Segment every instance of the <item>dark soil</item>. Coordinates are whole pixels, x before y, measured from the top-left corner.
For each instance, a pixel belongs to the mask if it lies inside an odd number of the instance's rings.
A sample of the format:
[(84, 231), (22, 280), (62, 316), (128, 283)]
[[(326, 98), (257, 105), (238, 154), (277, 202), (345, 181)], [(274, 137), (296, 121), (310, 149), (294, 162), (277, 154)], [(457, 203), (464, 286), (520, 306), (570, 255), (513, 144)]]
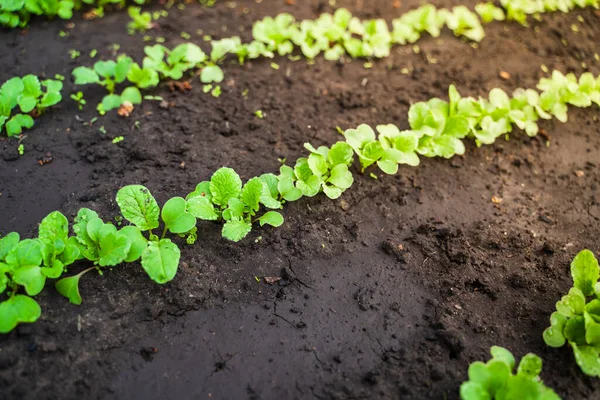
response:
[[(280, 229), (257, 229), (239, 245), (220, 239), (219, 225), (202, 224), (199, 244), (182, 248), (182, 264), (175, 280), (161, 287), (150, 281), (138, 264), (116, 267), (101, 276), (87, 275), (82, 283), (83, 305), (73, 307), (50, 286), (38, 297), (44, 311), (40, 321), (0, 337), (0, 399), (375, 399), (455, 399), (470, 362), (487, 359), (490, 345), (504, 345), (519, 357), (531, 351), (544, 358), (543, 380), (567, 400), (600, 398), (600, 383), (580, 373), (570, 350), (546, 348), (541, 335), (556, 302), (571, 285), (568, 263), (580, 249), (600, 250), (600, 145), (599, 108), (571, 111), (567, 125), (554, 121), (542, 123), (546, 135), (531, 139), (521, 133), (487, 148), (470, 145), (465, 156), (449, 160), (424, 160), (418, 168), (402, 167), (396, 177), (357, 175), (354, 186), (337, 202), (322, 196), (289, 204), (284, 211), (286, 222)], [(590, 9), (563, 15), (547, 15), (527, 29), (511, 22), (488, 25), (487, 36), (477, 49), (445, 32), (439, 39), (421, 39), (419, 55), (409, 47), (394, 49), (393, 55), (365, 69), (361, 60), (346, 64), (275, 59), (281, 69), (270, 69), (271, 59), (239, 65), (227, 62), (223, 94), (217, 99), (205, 94), (197, 78), (190, 93), (170, 92), (166, 84), (154, 92), (175, 105), (166, 110), (149, 100), (126, 119), (111, 113), (88, 126), (102, 91), (83, 87), (90, 107), (81, 113), (69, 99), (40, 118), (24, 140), (25, 156), (16, 157), (18, 140), (0, 140), (0, 233), (33, 234), (40, 219), (55, 208), (72, 217), (81, 206), (97, 210), (106, 220), (118, 215), (114, 195), (122, 185), (138, 183), (148, 186), (159, 200), (187, 193), (219, 167), (232, 166), (246, 178), (279, 169), (278, 157), (292, 160), (304, 154), (302, 143), (331, 144), (339, 139), (335, 126), (394, 123), (406, 129), (410, 103), (445, 96), (448, 85), (455, 83), (463, 95), (484, 95), (492, 88), (533, 87), (542, 75), (541, 64), (567, 72), (600, 72), (594, 53), (600, 53), (600, 16)], [(102, 58), (112, 57), (111, 43), (120, 43), (120, 51), (141, 58), (143, 37), (126, 35), (127, 13), (115, 12), (96, 22), (76, 19), (71, 30), (64, 21), (35, 21), (27, 31), (1, 31), (0, 80), (28, 73), (68, 76), (75, 65), (90, 65), (89, 51), (96, 48)], [(173, 8), (154, 35), (166, 37), (166, 46), (181, 42), (180, 31), (189, 32), (196, 43), (203, 43), (197, 29), (216, 38), (239, 34), (247, 40), (253, 20), (286, 11), (307, 19), (331, 10), (326, 1), (242, 1), (224, 2), (209, 10), (193, 3), (182, 12)], [(398, 10), (388, 1), (337, 0), (361, 17), (394, 17), (420, 4), (406, 0)], [(67, 50), (78, 49), (83, 55), (72, 62)], [(41, 167), (37, 161), (50, 153), (54, 161)], [(267, 116), (260, 121), (253, 113), (260, 108)], [(509, 81), (499, 78), (500, 70), (510, 73)], [(66, 94), (76, 90), (67, 78)], [(112, 144), (115, 136), (125, 136), (124, 142)], [(271, 286), (265, 277), (282, 278)], [(58, 36), (60, 29), (70, 32), (66, 39)], [(453, 5), (451, 1), (432, 1), (437, 5)]]

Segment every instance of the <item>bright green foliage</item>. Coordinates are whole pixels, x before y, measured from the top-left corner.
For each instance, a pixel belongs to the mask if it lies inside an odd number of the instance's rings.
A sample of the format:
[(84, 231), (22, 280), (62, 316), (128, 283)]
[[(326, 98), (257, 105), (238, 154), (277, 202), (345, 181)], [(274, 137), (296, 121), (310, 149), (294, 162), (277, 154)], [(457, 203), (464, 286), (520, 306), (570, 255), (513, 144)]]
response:
[(159, 74), (155, 69), (147, 67), (143, 68), (138, 65), (137, 63), (133, 63), (129, 71), (127, 78), (131, 83), (135, 84), (138, 88), (143, 89), (154, 87), (158, 85), (159, 81)]
[(545, 386), (539, 377), (542, 369), (542, 360), (536, 355), (529, 353), (522, 358), (515, 374), (513, 372), (515, 365), (515, 358), (509, 351), (501, 347), (493, 346), (490, 351), (492, 358), (486, 363), (476, 361), (470, 365), (468, 371), (469, 381), (463, 383), (460, 388), (460, 396), (462, 400), (513, 400), (517, 399), (524, 400), (560, 400), (559, 396), (551, 389)]
[(476, 4), (475, 9), (476, 13), (481, 17), (482, 22), (486, 24), (495, 21), (504, 21), (506, 17), (503, 9), (497, 7), (491, 2), (484, 3)]
[(0, 304), (0, 333), (7, 333), (14, 329), (19, 323), (31, 323), (36, 321), (41, 315), (41, 309), (38, 303), (33, 299), (27, 296), (21, 295), (15, 295)]
[(0, 26), (13, 27), (24, 27), (30, 19), (31, 15), (44, 15), (50, 18), (59, 17), (63, 19), (68, 19), (72, 18), (72, 11), (76, 4), (76, 0), (0, 0)]
[(464, 138), (474, 138), (478, 144), (493, 144), (498, 138), (512, 133), (514, 124), (532, 137), (539, 133), (538, 120), (555, 117), (563, 122), (567, 120), (568, 105), (588, 107), (595, 103), (600, 105), (600, 77), (595, 77), (590, 73), (585, 73), (578, 79), (572, 74), (564, 75), (555, 70), (550, 78), (542, 78), (538, 86), (540, 93), (532, 89), (517, 89), (511, 98), (501, 89), (492, 89), (487, 99), (481, 98), (461, 97), (453, 84), (449, 89), (448, 102), (435, 98), (428, 101), (415, 103), (409, 109), (409, 118), (410, 130), (401, 131), (394, 124), (376, 126), (379, 135), (377, 139), (372, 127), (361, 125), (357, 128), (347, 130), (344, 134), (347, 142), (358, 156), (363, 171), (375, 163), (386, 174), (396, 174), (399, 163), (414, 166), (419, 164), (418, 154), (427, 157), (441, 157), (448, 158), (465, 153)]
[(201, 82), (206, 83), (218, 83), (222, 82), (224, 78), (224, 74), (222, 70), (219, 66), (215, 65), (208, 65), (202, 69), (200, 77)]
[(271, 189), (264, 194), (275, 193), (275, 188), (279, 193), (278, 202), (289, 201), (295, 201), (303, 196), (312, 197), (323, 191), (331, 200), (340, 197), (342, 193), (352, 185), (354, 180), (349, 168), (353, 160), (353, 151), (349, 144), (343, 142), (339, 142), (330, 148), (322, 146), (317, 149), (307, 143), (305, 147), (310, 153), (308, 157), (299, 158), (293, 168), (282, 165), (276, 188), (274, 180), (268, 184)]
[(39, 318), (41, 311), (39, 305), (32, 299), (24, 295), (17, 294), (21, 286), (29, 296), (36, 296), (42, 291), (48, 278), (53, 279), (60, 277), (66, 267), (80, 258), (79, 246), (74, 238), (69, 236), (69, 226), (66, 217), (59, 212), (53, 212), (43, 219), (39, 226), (38, 238), (21, 240), (18, 234), (13, 232), (0, 239), (0, 295), (5, 292), (9, 296), (8, 300), (0, 303), (0, 332), (4, 333), (13, 329), (18, 323), (27, 322), (33, 322)]
[(136, 226), (142, 231), (146, 231), (158, 228), (159, 224), (159, 219), (160, 209), (156, 201), (148, 189), (140, 185), (130, 185), (118, 190), (116, 197), (116, 201), (119, 206), (124, 217)]
[(189, 231), (195, 227), (196, 223), (196, 219), (187, 209), (187, 205), (186, 200), (180, 197), (175, 197), (168, 200), (163, 207), (161, 215), (167, 229), (172, 233), (177, 233), (181, 234)]
[(546, 344), (552, 347), (562, 347), (567, 341), (573, 350), (577, 364), (585, 374), (592, 376), (600, 376), (600, 296), (599, 269), (598, 262), (590, 250), (582, 250), (571, 263), (571, 273), (574, 283), (568, 294), (562, 297), (560, 301), (556, 303), (556, 310), (550, 317), (550, 326), (543, 332), (543, 337)]
[(128, 24), (128, 30), (129, 34), (133, 34), (136, 32), (144, 32), (147, 30), (152, 28), (152, 14), (149, 12), (142, 12), (140, 7), (130, 6), (128, 9), (128, 14), (132, 20)]
[(457, 6), (452, 9), (452, 12), (447, 15), (446, 19), (446, 23), (449, 29), (450, 29), (458, 36), (463, 36), (473, 41), (478, 42), (484, 38), (485, 33), (480, 21), (479, 17), (465, 6)]
[[(34, 75), (27, 75), (21, 78), (19, 77), (14, 77), (4, 83), (0, 88), (0, 133), (4, 127), (8, 136), (14, 136), (20, 134), (24, 128), (28, 129), (32, 127), (34, 123), (33, 118), (27, 113), (35, 112), (35, 115), (40, 115), (48, 108), (58, 103), (62, 100), (61, 91), (63, 86), (62, 82), (55, 80), (45, 80), (40, 82), (39, 78)], [(13, 109), (18, 108), (20, 113), (13, 114)]]
[[(187, 211), (200, 220), (220, 220), (224, 221), (222, 233), (223, 237), (236, 242), (244, 238), (251, 231), (255, 216), (260, 209), (261, 205), (273, 209), (280, 208), (282, 203), (278, 200), (279, 194), (277, 187), (277, 176), (270, 174), (253, 178), (244, 184), (239, 176), (233, 169), (224, 167), (216, 171), (209, 181), (198, 184), (195, 190), (186, 197)], [(284, 219), (279, 213), (272, 211), (259, 218), (261, 225), (268, 224), (274, 226), (280, 226)]]
[(541, 92), (539, 106), (544, 110), (553, 115), (561, 122), (567, 122), (567, 106), (568, 104), (578, 107), (588, 107), (595, 103), (600, 106), (600, 76), (595, 78), (591, 73), (585, 73), (581, 75), (579, 79), (572, 73), (565, 75), (558, 71), (553, 71), (551, 78), (542, 78), (537, 87)]
[(180, 256), (180, 251), (178, 247), (168, 239), (162, 239), (159, 241), (151, 241), (143, 252), (141, 264), (144, 269), (152, 279), (159, 284), (163, 284), (172, 280), (175, 276), (178, 268)]
[(578, 7), (592, 7), (599, 8), (600, 4), (599, 0), (500, 0), (502, 7), (506, 9), (506, 18), (509, 20), (514, 20), (527, 27), (527, 16), (540, 13), (560, 11), (566, 13)]
[(75, 84), (79, 85), (92, 84), (98, 84), (106, 88), (109, 93), (98, 106), (98, 110), (104, 112), (120, 107), (126, 101), (132, 104), (140, 104), (142, 99), (141, 94), (138, 89), (134, 87), (126, 88), (121, 95), (115, 94), (116, 85), (124, 82), (128, 75), (133, 62), (132, 58), (125, 56), (119, 56), (116, 61), (111, 60), (105, 61), (97, 61), (92, 68), (84, 67), (83, 66), (75, 68), (72, 72), (75, 79)]
[(169, 79), (178, 80), (182, 78), (185, 72), (197, 66), (206, 60), (207, 56), (198, 46), (190, 43), (186, 43), (176, 46), (172, 51), (159, 44), (152, 46), (146, 46), (144, 49), (146, 56), (143, 61), (143, 68), (155, 70), (162, 77)]

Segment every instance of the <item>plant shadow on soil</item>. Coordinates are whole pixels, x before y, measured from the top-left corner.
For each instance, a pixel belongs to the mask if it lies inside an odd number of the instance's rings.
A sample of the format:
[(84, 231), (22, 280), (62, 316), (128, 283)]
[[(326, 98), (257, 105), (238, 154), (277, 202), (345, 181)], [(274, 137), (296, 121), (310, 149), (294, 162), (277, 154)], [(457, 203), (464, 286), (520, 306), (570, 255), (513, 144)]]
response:
[[(50, 287), (39, 296), (44, 315), (36, 324), (19, 326), (13, 333), (0, 337), (0, 399), (92, 398), (335, 399), (455, 399), (470, 362), (487, 359), (489, 346), (502, 345), (520, 357), (531, 351), (544, 358), (543, 380), (565, 399), (593, 399), (600, 394), (600, 384), (580, 373), (568, 348), (548, 349), (540, 336), (557, 301), (570, 285), (569, 260), (582, 248), (599, 251), (600, 132), (597, 108), (571, 111), (569, 123), (543, 122), (544, 136), (530, 139), (519, 133), (490, 147), (468, 146), (467, 155), (450, 160), (424, 160), (418, 168), (403, 167), (397, 176), (356, 174), (355, 185), (336, 202), (321, 196), (285, 205), (286, 224), (278, 229), (257, 229), (239, 245), (220, 239), (219, 225), (201, 223), (199, 243), (182, 249), (182, 263), (175, 281), (163, 286), (152, 284), (138, 264), (114, 267), (101, 276), (87, 275), (82, 282), (83, 305), (71, 306)], [(534, 87), (541, 76), (540, 65), (581, 74), (583, 61), (593, 74), (600, 73), (594, 54), (599, 52), (600, 16), (586, 9), (565, 15), (545, 15), (537, 31), (510, 23), (489, 25), (485, 40), (475, 49), (445, 31), (440, 39), (423, 38), (418, 55), (410, 47), (394, 49), (392, 56), (365, 69), (361, 60), (346, 64), (275, 59), (281, 69), (272, 70), (267, 59), (239, 66), (227, 61), (221, 98), (205, 95), (196, 77), (189, 93), (170, 92), (166, 84), (154, 91), (175, 106), (165, 109), (148, 100), (128, 120), (111, 113), (92, 124), (92, 107), (81, 113), (69, 99), (39, 119), (24, 141), (26, 155), (16, 158), (17, 140), (0, 140), (0, 232), (32, 233), (43, 215), (58, 208), (71, 218), (81, 206), (92, 208), (109, 220), (118, 213), (113, 197), (120, 186), (137, 183), (146, 185), (162, 203), (170, 196), (186, 194), (221, 165), (235, 168), (245, 178), (279, 169), (278, 157), (293, 160), (304, 154), (303, 143), (331, 144), (340, 139), (334, 128), (394, 123), (405, 129), (410, 103), (445, 96), (447, 87), (454, 82), (463, 95), (484, 95), (492, 88)], [(66, 22), (35, 20), (26, 33), (5, 30), (0, 34), (8, 49), (0, 59), (0, 80), (28, 73), (69, 76), (73, 67), (94, 62), (86, 54), (97, 48), (101, 58), (111, 57), (111, 43), (138, 60), (142, 55), (142, 37), (126, 35), (127, 14), (119, 11), (94, 22), (77, 19), (64, 40), (57, 37)], [(239, 34), (247, 40), (253, 20), (286, 11), (304, 19), (332, 9), (322, 2), (240, 1), (231, 8), (224, 2), (209, 10), (190, 4), (184, 12), (173, 9), (153, 35), (165, 36), (168, 47), (180, 42), (180, 29), (220, 37)], [(361, 17), (394, 17), (419, 4), (408, 0), (397, 10), (387, 1), (345, 1), (337, 1)], [(83, 87), (89, 105), (97, 104), (103, 92)], [(66, 53), (74, 47), (84, 55), (72, 62)], [(40, 167), (37, 160), (52, 156), (52, 162)], [(67, 78), (66, 94), (77, 90)], [(500, 70), (510, 73), (509, 81), (498, 77)], [(261, 120), (253, 115), (260, 108), (267, 116)], [(118, 135), (126, 139), (117, 145), (110, 140)], [(436, 0), (435, 5), (451, 6), (453, 2)]]

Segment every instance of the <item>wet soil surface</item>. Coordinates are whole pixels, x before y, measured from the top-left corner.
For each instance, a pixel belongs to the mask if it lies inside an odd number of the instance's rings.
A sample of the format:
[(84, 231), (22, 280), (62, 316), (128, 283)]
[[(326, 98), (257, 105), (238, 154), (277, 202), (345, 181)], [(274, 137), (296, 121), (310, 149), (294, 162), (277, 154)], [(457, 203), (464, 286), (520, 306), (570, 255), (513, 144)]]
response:
[[(580, 373), (569, 349), (548, 349), (540, 337), (557, 300), (570, 287), (569, 260), (582, 248), (600, 251), (600, 109), (571, 110), (569, 123), (543, 122), (544, 135), (531, 139), (520, 133), (489, 148), (469, 145), (466, 155), (452, 160), (424, 160), (418, 168), (402, 167), (396, 177), (357, 172), (354, 187), (336, 202), (320, 196), (285, 206), (286, 223), (279, 229), (257, 229), (239, 245), (221, 239), (218, 225), (201, 223), (199, 243), (182, 248), (182, 264), (175, 280), (161, 287), (151, 282), (138, 264), (118, 266), (99, 276), (87, 275), (82, 283), (83, 305), (72, 306), (49, 286), (38, 298), (44, 310), (41, 320), (0, 338), (0, 399), (313, 399), (455, 399), (470, 362), (487, 358), (490, 345), (507, 346), (518, 358), (531, 351), (544, 358), (543, 380), (566, 399), (592, 399), (600, 396), (600, 383)], [(114, 195), (123, 184), (146, 184), (160, 201), (187, 193), (220, 166), (232, 166), (245, 178), (279, 169), (278, 158), (294, 159), (304, 154), (303, 143), (332, 144), (339, 138), (335, 128), (394, 123), (406, 129), (410, 103), (442, 96), (453, 82), (463, 95), (484, 95), (492, 88), (533, 87), (542, 75), (541, 65), (567, 72), (600, 72), (594, 53), (600, 53), (600, 16), (589, 9), (562, 15), (548, 15), (528, 29), (509, 22), (488, 25), (486, 38), (476, 49), (445, 31), (439, 39), (421, 39), (417, 55), (410, 46), (395, 48), (392, 56), (365, 68), (362, 61), (340, 63), (275, 60), (281, 68), (274, 70), (267, 59), (241, 65), (227, 61), (222, 96), (217, 99), (204, 93), (196, 77), (188, 93), (171, 92), (165, 83), (153, 92), (175, 105), (165, 110), (150, 100), (125, 119), (112, 113), (90, 124), (94, 106), (104, 94), (97, 88), (83, 88), (90, 107), (81, 113), (69, 99), (42, 116), (24, 140), (25, 154), (17, 158), (17, 140), (0, 140), (0, 233), (32, 234), (43, 215), (57, 208), (72, 218), (79, 207), (91, 207), (108, 220), (118, 215)], [(92, 65), (89, 52), (96, 48), (101, 58), (111, 57), (115, 47), (139, 60), (144, 43), (141, 36), (126, 35), (127, 13), (117, 12), (95, 21), (35, 21), (27, 31), (1, 31), (0, 81), (28, 73), (66, 76), (66, 94), (76, 91), (68, 76), (76, 65)], [(248, 39), (253, 20), (286, 11), (300, 18), (312, 18), (332, 8), (322, 1), (223, 1), (210, 10), (194, 4), (181, 11), (173, 9), (152, 35), (165, 37), (168, 47), (181, 42), (180, 31), (187, 31), (199, 45), (205, 33), (218, 38), (238, 34)], [(361, 17), (393, 18), (419, 4), (408, 0), (395, 9), (390, 1), (337, 1)], [(83, 55), (72, 62), (67, 50), (76, 48)], [(267, 116), (262, 120), (253, 115), (259, 108)], [(52, 163), (38, 165), (42, 157), (52, 157)], [(508, 81), (498, 77), (501, 70), (510, 73)], [(451, 6), (453, 1), (433, 1), (436, 5)]]

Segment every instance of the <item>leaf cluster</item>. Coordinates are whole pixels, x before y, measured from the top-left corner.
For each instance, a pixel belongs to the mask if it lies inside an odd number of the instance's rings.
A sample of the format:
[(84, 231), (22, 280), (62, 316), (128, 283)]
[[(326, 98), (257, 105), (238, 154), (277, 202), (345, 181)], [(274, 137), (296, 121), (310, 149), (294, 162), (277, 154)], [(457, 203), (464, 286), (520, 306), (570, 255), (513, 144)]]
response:
[[(33, 15), (42, 16), (52, 19), (58, 17), (65, 20), (70, 20), (73, 16), (73, 11), (81, 9), (84, 5), (94, 7), (94, 11), (97, 16), (103, 16), (105, 6), (111, 4), (123, 8), (126, 3), (124, 0), (0, 0), (0, 25), (11, 28), (20, 27), (25, 27), (28, 23)], [(146, 3), (146, 0), (134, 0), (134, 2), (140, 5)]]
[(344, 134), (346, 141), (358, 156), (363, 170), (375, 163), (386, 174), (396, 174), (399, 163), (414, 166), (419, 164), (419, 156), (451, 158), (455, 155), (462, 155), (465, 151), (464, 138), (474, 138), (478, 144), (492, 144), (500, 137), (510, 134), (515, 126), (524, 131), (530, 136), (536, 136), (539, 131), (538, 120), (555, 117), (563, 122), (567, 121), (568, 104), (579, 107), (588, 107), (595, 103), (600, 105), (600, 77), (595, 77), (590, 73), (584, 73), (578, 79), (572, 74), (565, 75), (555, 70), (551, 77), (541, 79), (538, 88), (541, 92), (531, 89), (517, 89), (510, 98), (502, 89), (495, 88), (490, 91), (488, 98), (480, 98), (462, 97), (452, 84), (449, 89), (448, 101), (435, 98), (428, 101), (415, 103), (409, 108), (409, 123), (411, 129), (402, 131), (393, 124), (377, 126), (378, 138), (372, 128), (367, 125), (361, 125), (357, 128), (347, 130)]
[(468, 373), (469, 380), (460, 386), (460, 396), (462, 400), (513, 400), (517, 399), (526, 400), (560, 400), (559, 396), (551, 389), (545, 386), (539, 377), (542, 369), (542, 360), (534, 354), (530, 353), (524, 356), (519, 363), (516, 374), (512, 372), (515, 367), (515, 358), (509, 351), (501, 347), (493, 346), (490, 350), (492, 357), (487, 363), (476, 361), (469, 366)]
[(584, 373), (588, 375), (600, 377), (600, 284), (598, 280), (600, 275), (598, 261), (590, 250), (582, 250), (574, 259), (571, 264), (571, 273), (573, 280), (573, 286), (565, 296), (556, 303), (556, 310), (550, 317), (550, 326), (543, 332), (543, 337), (546, 344), (552, 347), (561, 347), (568, 342), (573, 350), (576, 362)]
[(130, 86), (126, 88), (119, 94), (115, 93), (116, 86), (124, 82), (127, 78), (133, 65), (133, 60), (129, 57), (122, 55), (117, 58), (117, 60), (97, 61), (92, 68), (82, 66), (75, 68), (72, 72), (76, 85), (97, 84), (105, 88), (109, 94), (104, 97), (102, 101), (98, 106), (98, 110), (105, 112), (119, 107), (126, 101), (132, 104), (141, 104), (142, 100), (142, 96), (138, 88), (134, 86)]
[(600, 8), (600, 0), (501, 0), (500, 3), (506, 11), (506, 18), (509, 20), (513, 20), (525, 26), (528, 26), (527, 16), (537, 14), (549, 12), (555, 12), (559, 11), (565, 13), (569, 12), (578, 7), (589, 7)]
[(34, 75), (27, 75), (23, 77), (14, 77), (3, 83), (0, 89), (0, 133), (4, 127), (8, 136), (14, 136), (20, 134), (24, 128), (29, 130), (34, 124), (33, 117), (28, 114), (38, 115), (42, 114), (47, 108), (59, 103), (62, 99), (61, 92), (63, 85), (61, 81), (48, 79), (40, 81), (38, 77)]
[[(9, 298), (0, 304), (0, 333), (5, 333), (10, 331), (19, 323), (36, 321), (42, 312), (38, 304), (32, 297), (38, 295), (43, 289), (48, 279), (55, 279), (60, 277), (67, 266), (82, 258), (79, 246), (74, 236), (69, 236), (69, 225), (66, 217), (59, 212), (53, 212), (43, 219), (38, 230), (38, 237), (33, 239), (21, 239), (17, 233), (13, 232), (0, 239), (0, 295), (6, 292)], [(17, 294), (20, 288), (24, 289), (26, 294)]]

